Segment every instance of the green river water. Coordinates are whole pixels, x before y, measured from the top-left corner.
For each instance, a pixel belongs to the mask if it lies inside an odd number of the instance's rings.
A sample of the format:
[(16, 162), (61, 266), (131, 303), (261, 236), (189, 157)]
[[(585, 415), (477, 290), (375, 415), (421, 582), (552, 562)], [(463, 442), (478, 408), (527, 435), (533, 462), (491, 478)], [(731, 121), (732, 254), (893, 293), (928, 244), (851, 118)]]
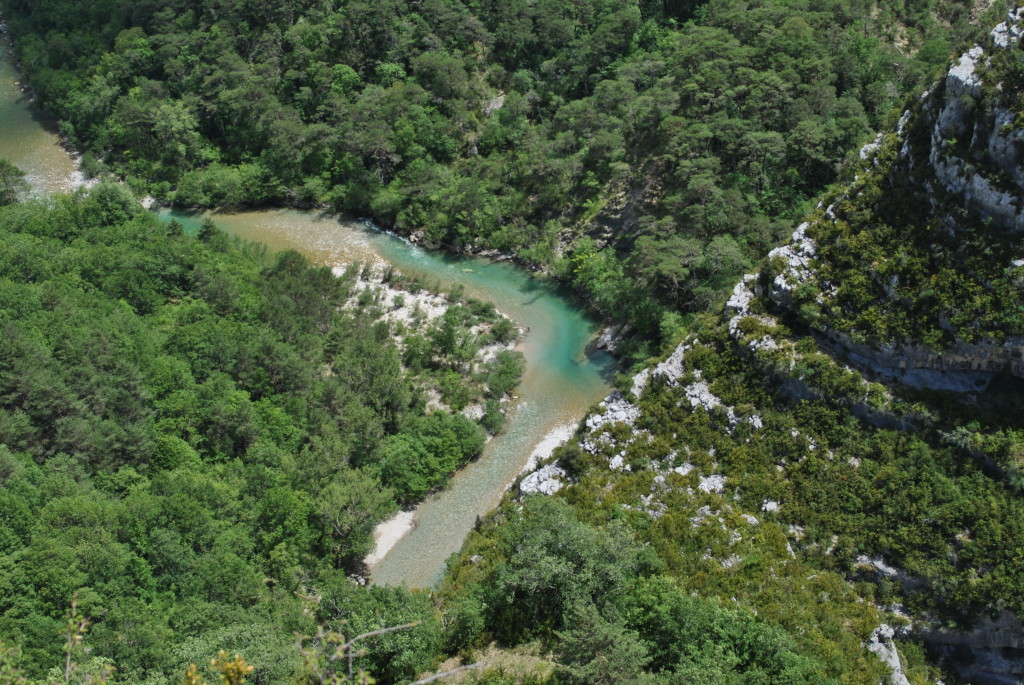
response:
[(75, 188), (77, 165), (61, 144), (53, 121), (31, 106), (28, 93), (22, 92), (19, 75), (10, 62), (0, 33), (0, 157), (6, 158), (26, 172), (26, 179), (36, 193), (70, 192)]
[[(529, 330), (519, 348), (527, 359), (526, 371), (517, 392), (519, 396), (504, 432), (489, 442), (480, 458), (455, 475), (447, 488), (419, 505), (415, 514), (415, 526), (370, 572), (375, 583), (432, 586), (442, 575), (447, 557), (457, 551), (478, 517), (494, 508), (510, 483), (517, 477), (538, 444), (556, 428), (577, 424), (589, 407), (609, 393), (614, 360), (604, 352), (586, 353), (599, 328), (557, 284), (534, 277), (511, 263), (431, 252), (361, 223), (294, 210), (281, 209), (210, 215), (219, 226), (233, 234), (264, 243), (274, 249), (295, 248), (316, 263), (339, 265), (352, 262), (389, 262), (405, 273), (446, 290), (461, 284), (467, 296), (493, 302), (498, 309)], [(193, 229), (198, 227), (200, 216), (164, 212)]]
[[(520, 346), (528, 364), (504, 432), (488, 443), (482, 456), (453, 477), (448, 487), (420, 505), (414, 515), (414, 527), (370, 571), (375, 583), (426, 587), (435, 584), (444, 572), (446, 558), (457, 551), (478, 517), (493, 509), (539, 444), (556, 429), (576, 425), (590, 406), (607, 395), (614, 362), (607, 354), (586, 352), (599, 327), (555, 284), (534, 277), (509, 263), (430, 252), (360, 222), (293, 210), (266, 210), (211, 216), (222, 229), (246, 239), (263, 242), (273, 249), (295, 249), (315, 263), (339, 266), (353, 261), (390, 263), (403, 272), (446, 290), (461, 284), (467, 296), (493, 302), (498, 309), (529, 330)], [(51, 121), (35, 111), (17, 83), (18, 76), (5, 57), (0, 62), (0, 154), (25, 169), (34, 191), (41, 194), (73, 190), (76, 180), (76, 164), (60, 145)], [(175, 216), (187, 226), (196, 227), (202, 217), (164, 212), (164, 217)]]

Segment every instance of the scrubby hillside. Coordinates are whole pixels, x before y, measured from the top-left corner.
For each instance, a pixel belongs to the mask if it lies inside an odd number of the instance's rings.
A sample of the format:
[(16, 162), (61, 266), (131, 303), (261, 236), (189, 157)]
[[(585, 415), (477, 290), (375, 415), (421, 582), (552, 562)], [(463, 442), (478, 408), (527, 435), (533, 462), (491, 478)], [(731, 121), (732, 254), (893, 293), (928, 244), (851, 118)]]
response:
[[(771, 252), (762, 271), (739, 280), (722, 315), (699, 318), (672, 353), (601, 404), (554, 460), (523, 480), (516, 495), (468, 543), (445, 588), (452, 618), (484, 626), (483, 636), (516, 642), (573, 634), (581, 604), (605, 627), (638, 644), (630, 674), (672, 682), (704, 657), (698, 648), (667, 654), (660, 631), (672, 612), (644, 615), (634, 594), (656, 582), (786, 631), (789, 646), (811, 670), (788, 673), (797, 682), (810, 671), (819, 682), (928, 683), (962, 677), (973, 683), (1013, 683), (1024, 673), (1020, 618), (1024, 613), (1024, 502), (1021, 487), (1024, 388), (1020, 379), (1022, 175), (1018, 157), (1022, 11), (1013, 11), (983, 44), (956, 60), (943, 80), (909, 100), (905, 115), (861, 153), (861, 158), (785, 246)], [(559, 533), (541, 534), (534, 526), (554, 509), (584, 529), (622, 536), (650, 556), (612, 593), (594, 591), (595, 573)], [(761, 664), (725, 659), (731, 643), (719, 632), (719, 660), (710, 660), (736, 683), (756, 682)], [(562, 648), (565, 673), (596, 666), (596, 655)], [(538, 606), (528, 588), (557, 586), (556, 599)], [(506, 617), (529, 615), (528, 627), (509, 633)], [(462, 643), (468, 652), (481, 645), (481, 637)]]
[(772, 252), (768, 273), (767, 295), (803, 323), (823, 334), (854, 361), (918, 387), (983, 388), (997, 373), (1024, 374), (1024, 137), (1020, 111), (1023, 61), (1019, 47), (1019, 13), (1015, 10), (992, 34), (988, 43), (966, 52), (950, 69), (947, 75), (904, 112), (897, 129), (864, 148), (853, 180), (822, 202), (827, 205), (799, 229), (791, 245)]

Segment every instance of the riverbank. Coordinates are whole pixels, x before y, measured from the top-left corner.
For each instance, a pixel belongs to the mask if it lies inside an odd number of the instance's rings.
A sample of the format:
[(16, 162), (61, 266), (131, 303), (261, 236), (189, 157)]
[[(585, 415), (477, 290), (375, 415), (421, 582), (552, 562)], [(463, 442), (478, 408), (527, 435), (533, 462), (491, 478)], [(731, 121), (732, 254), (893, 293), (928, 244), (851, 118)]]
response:
[[(602, 328), (582, 309), (576, 296), (553, 278), (538, 278), (538, 270), (522, 270), (511, 257), (487, 252), (489, 258), (433, 252), (359, 221), (313, 212), (275, 209), (211, 216), (222, 229), (243, 239), (264, 243), (271, 251), (295, 249), (313, 263), (334, 266), (356, 262), (386, 264), (436, 290), (462, 289), (464, 297), (492, 303), (527, 332), (518, 346), (526, 358), (526, 371), (516, 391), (519, 400), (508, 404), (509, 414), (504, 431), (487, 444), (482, 455), (453, 477), (446, 489), (431, 496), (418, 508), (414, 527), (395, 523), (382, 529), (382, 539), (397, 540), (374, 566), (372, 579), (378, 583), (430, 587), (440, 578), (449, 555), (458, 550), (477, 520), (494, 507), (554, 428), (577, 424), (591, 406), (608, 394), (615, 370), (614, 359), (604, 351), (587, 349)], [(0, 119), (6, 123), (0, 132), (0, 155), (27, 169), (37, 194), (66, 192), (73, 172), (81, 171), (55, 132), (45, 129), (45, 121), (13, 83), (19, 80), (7, 59), (0, 59), (0, 68), (6, 69), (6, 86), (0, 93)], [(197, 228), (208, 215), (191, 215), (161, 210), (161, 214)]]
[(375, 548), (364, 560), (364, 564), (370, 569), (381, 561), (415, 526), (415, 511), (402, 511), (390, 519), (378, 525), (374, 530)]
[(448, 556), (457, 551), (479, 517), (485, 516), (520, 475), (530, 457), (551, 431), (560, 426), (576, 425), (593, 405), (609, 393), (616, 366), (611, 355), (592, 346), (603, 328), (576, 304), (569, 291), (552, 279), (537, 278), (516, 267), (510, 260), (501, 261), (429, 251), (365, 221), (339, 220), (336, 216), (285, 209), (230, 214), (192, 215), (163, 211), (165, 218), (176, 218), (188, 227), (197, 228), (205, 218), (211, 218), (224, 230), (245, 239), (261, 242), (273, 250), (296, 249), (314, 263), (336, 266), (349, 263), (384, 264), (436, 291), (461, 290), (463, 298), (489, 302), (526, 331), (517, 348), (526, 358), (526, 371), (516, 391), (519, 401), (509, 402), (505, 430), (487, 444), (481, 457), (453, 476), (447, 488), (428, 497), (415, 511), (415, 528), (402, 527), (397, 544), (369, 569), (375, 583), (430, 587), (439, 579)]

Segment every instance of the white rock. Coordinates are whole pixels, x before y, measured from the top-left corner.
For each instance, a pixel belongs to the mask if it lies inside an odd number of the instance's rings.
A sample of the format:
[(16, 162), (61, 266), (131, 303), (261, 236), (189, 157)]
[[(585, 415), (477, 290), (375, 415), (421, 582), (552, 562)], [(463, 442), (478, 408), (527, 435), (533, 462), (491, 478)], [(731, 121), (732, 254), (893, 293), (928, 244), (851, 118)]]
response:
[(669, 357), (655, 367), (651, 375), (663, 378), (671, 386), (676, 386), (681, 378), (685, 375), (684, 357), (686, 351), (690, 348), (686, 345), (680, 344)]
[(560, 467), (555, 464), (550, 464), (527, 476), (522, 480), (519, 486), (520, 492), (525, 495), (535, 493), (547, 495), (552, 495), (559, 491), (563, 486), (562, 478), (565, 478), (566, 472)]
[(739, 564), (743, 560), (739, 556), (734, 554), (727, 558), (720, 561), (724, 569), (728, 569), (733, 567)]
[(709, 505), (705, 505), (698, 509), (695, 516), (691, 518), (691, 526), (695, 528), (699, 527), (706, 519), (712, 516), (717, 516), (718, 512), (717, 511), (713, 512)]
[(874, 568), (888, 578), (895, 578), (897, 579), (907, 577), (897, 569), (886, 564), (881, 557), (877, 557), (871, 558), (865, 555), (859, 555), (856, 559), (857, 563), (864, 566), (868, 566)]
[(762, 511), (769, 512), (776, 512), (780, 511), (780, 503), (772, 500), (765, 500), (761, 507)]
[(1012, 43), (1019, 42), (1022, 34), (1022, 30), (1019, 24), (1024, 18), (1024, 8), (1019, 8), (1008, 12), (1006, 21), (996, 26), (991, 33), (991, 36), (995, 45), (1001, 48), (1008, 48)]
[(889, 625), (883, 624), (874, 630), (866, 645), (868, 650), (879, 657), (879, 659), (889, 667), (892, 673), (891, 680), (891, 685), (911, 685), (903, 670), (898, 652), (893, 641), (894, 631)]
[(461, 412), (462, 415), (471, 420), (477, 421), (483, 418), (486, 412), (484, 406), (478, 403), (474, 403), (466, 406)]
[(692, 407), (695, 408), (700, 407), (709, 412), (714, 408), (722, 405), (721, 400), (711, 392), (708, 383), (702, 380), (698, 380), (685, 387), (684, 391)]
[(621, 340), (620, 335), (621, 328), (617, 326), (614, 326), (604, 329), (594, 344), (595, 349), (605, 349), (613, 353)]
[(672, 471), (682, 476), (689, 474), (694, 468), (694, 466), (688, 462), (687, 462), (682, 465), (674, 468)]
[(975, 46), (970, 50), (962, 55), (958, 63), (949, 69), (946, 82), (947, 88), (955, 97), (967, 93), (974, 97), (980, 97), (981, 91), (981, 80), (977, 73), (977, 68), (984, 54), (983, 47)]
[(757, 274), (746, 274), (734, 287), (733, 292), (726, 304), (726, 308), (735, 311), (745, 313), (749, 311), (749, 306), (756, 294), (752, 288), (751, 283), (757, 280)]
[(714, 493), (721, 494), (724, 490), (725, 485), (727, 480), (725, 476), (721, 475), (713, 475), (705, 477), (701, 477), (698, 487), (699, 490), (706, 493)]
[(904, 131), (907, 123), (908, 123), (911, 116), (910, 110), (905, 110), (900, 119), (897, 126), (897, 135), (902, 137)]
[[(883, 137), (883, 134), (878, 134), (873, 141), (864, 145), (859, 152), (859, 156), (862, 160), (866, 160), (873, 155), (880, 148)], [(834, 215), (832, 212), (832, 207), (825, 211), (830, 217), (834, 219)]]
[(633, 425), (640, 414), (639, 408), (623, 398), (621, 393), (615, 392), (598, 405), (606, 408), (603, 414), (593, 414), (586, 419), (586, 428), (592, 432), (607, 424), (622, 423)]
[(502, 93), (497, 96), (483, 103), (482, 110), (485, 116), (489, 116), (503, 107), (506, 95)]
[(645, 389), (648, 383), (651, 373), (651, 369), (648, 368), (643, 370), (633, 378), (633, 382), (631, 390), (633, 395), (639, 398), (642, 393)]
[[(750, 316), (754, 316), (764, 325), (768, 327), (774, 327), (778, 324), (774, 318), (760, 315), (752, 315), (750, 309), (750, 304), (758, 293), (758, 286), (756, 286), (757, 274), (746, 274), (734, 287), (733, 292), (726, 305), (726, 310), (734, 314), (730, 319), (728, 325), (730, 334), (733, 339), (739, 341), (741, 336), (740, 321)], [(777, 349), (778, 345), (770, 335), (765, 335), (758, 339), (745, 341), (746, 346), (754, 350), (772, 350)]]
[(787, 266), (776, 276), (771, 285), (771, 296), (778, 301), (789, 301), (793, 290), (802, 283), (811, 279), (814, 275), (810, 265), (816, 254), (816, 245), (813, 239), (806, 236), (806, 231), (809, 225), (806, 221), (799, 225), (793, 234), (791, 243), (772, 250), (768, 256), (770, 260), (779, 257), (785, 260)]

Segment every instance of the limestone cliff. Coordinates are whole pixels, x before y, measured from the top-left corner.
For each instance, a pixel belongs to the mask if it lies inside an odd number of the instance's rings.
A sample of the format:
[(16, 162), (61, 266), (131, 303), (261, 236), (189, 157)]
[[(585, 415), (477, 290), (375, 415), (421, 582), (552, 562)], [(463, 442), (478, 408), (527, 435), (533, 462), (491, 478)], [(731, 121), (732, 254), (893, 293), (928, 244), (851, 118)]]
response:
[(894, 130), (861, 149), (860, 162), (847, 185), (824, 201), (817, 212), (794, 233), (791, 243), (770, 252), (765, 292), (773, 302), (819, 335), (820, 341), (854, 365), (916, 387), (965, 391), (982, 389), (1000, 372), (1024, 378), (1024, 126), (1020, 115), (1024, 56), (1019, 48), (1024, 26), (1024, 8), (1011, 10), (1004, 21), (992, 31), (987, 45), (974, 47), (953, 63), (946, 75), (905, 111)]
[[(965, 603), (950, 592), (961, 581), (971, 587), (995, 576), (999, 553), (965, 557), (983, 526), (958, 522), (942, 537), (938, 508), (890, 509), (862, 498), (882, 493), (891, 459), (935, 442), (930, 466), (949, 475), (943, 485), (955, 490), (966, 474), (995, 472), (991, 496), (1015, 487), (1012, 470), (986, 452), (981, 427), (957, 433), (967, 419), (951, 418), (934, 393), (912, 393), (890, 380), (917, 387), (972, 392), (983, 390), (999, 373), (1024, 378), (1024, 118), (1023, 10), (1014, 9), (985, 42), (956, 59), (942, 79), (893, 118), (893, 128), (863, 148), (845, 180), (793, 234), (790, 243), (770, 252), (767, 268), (736, 283), (723, 318), (701, 320), (665, 360), (635, 376), (629, 387), (608, 397), (587, 419), (570, 447), (520, 484), (520, 491), (588, 498), (652, 527), (670, 525), (682, 544), (714, 539), (685, 562), (702, 573), (732, 574), (745, 567), (746, 553), (773, 554), (779, 569), (795, 568), (809, 558), (843, 574), (843, 582), (877, 584), (879, 590), (856, 600), (870, 606), (874, 623), (858, 634), (866, 665), (885, 669), (888, 683), (943, 682), (916, 671), (905, 638), (926, 643), (932, 658), (970, 682), (997, 685), (1024, 682), (1023, 610), (1004, 601), (1019, 596), (1013, 588), (986, 605)], [(834, 519), (804, 504), (831, 490), (829, 483), (855, 483), (824, 507), (851, 505)], [(915, 556), (890, 540), (904, 526), (937, 547)], [(857, 416), (856, 432), (834, 433), (826, 424), (845, 422)], [(876, 522), (877, 539), (858, 536), (868, 520)], [(770, 551), (764, 536), (774, 529), (779, 543)], [(921, 440), (905, 443), (906, 432)]]

